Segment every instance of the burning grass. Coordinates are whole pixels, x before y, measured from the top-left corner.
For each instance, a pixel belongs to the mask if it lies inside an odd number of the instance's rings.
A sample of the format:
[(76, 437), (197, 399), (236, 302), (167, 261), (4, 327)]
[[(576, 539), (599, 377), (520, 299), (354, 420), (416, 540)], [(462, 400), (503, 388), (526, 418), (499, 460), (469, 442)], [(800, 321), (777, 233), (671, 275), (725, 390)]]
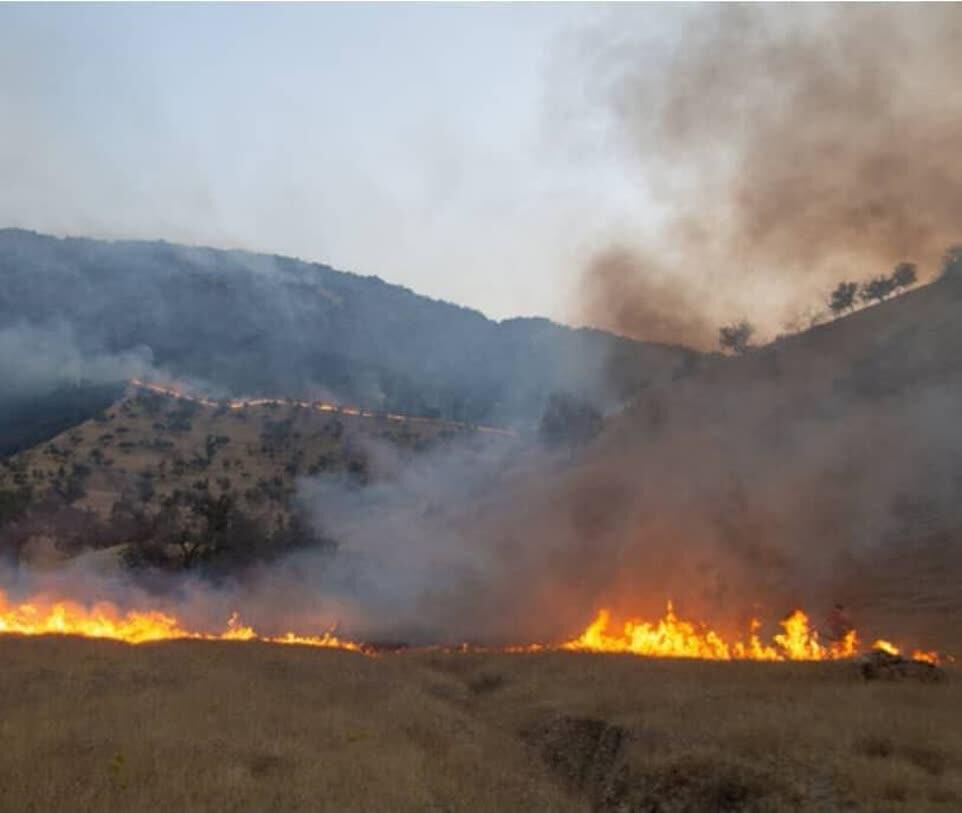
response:
[(67, 637), (0, 638), (0, 715), (4, 744), (0, 752), (0, 810), (139, 810), (588, 810), (957, 810), (962, 802), (962, 685), (953, 675), (941, 684), (863, 682), (850, 663), (757, 663), (638, 658), (568, 652), (517, 654), (410, 652), (370, 659), (354, 652), (203, 641), (151, 643), (136, 647)]
[[(560, 650), (708, 660), (814, 661), (836, 660), (854, 657), (860, 650), (857, 632), (851, 629), (838, 641), (823, 643), (804, 612), (797, 609), (779, 623), (783, 631), (774, 635), (770, 643), (763, 643), (758, 634), (761, 624), (757, 619), (751, 622), (749, 635), (743, 640), (726, 640), (707, 625), (679, 618), (669, 601), (665, 615), (655, 623), (629, 619), (619, 629), (613, 628), (609, 611), (601, 610), (580, 636), (567, 642), (526, 644), (509, 647), (506, 651), (517, 653)], [(223, 632), (191, 630), (175, 616), (155, 609), (137, 609), (124, 612), (110, 602), (101, 602), (88, 607), (73, 601), (53, 599), (40, 595), (14, 603), (0, 589), (0, 634), (38, 635), (65, 634), (116, 640), (132, 644), (183, 639), (250, 641), (369, 651), (365, 644), (336, 635), (332, 628), (315, 635), (287, 631), (280, 635), (264, 635), (243, 624), (236, 613), (230, 617)], [(937, 652), (915, 650), (911, 658), (934, 664), (939, 660)], [(871, 648), (897, 657), (899, 649), (888, 641), (874, 642)]]

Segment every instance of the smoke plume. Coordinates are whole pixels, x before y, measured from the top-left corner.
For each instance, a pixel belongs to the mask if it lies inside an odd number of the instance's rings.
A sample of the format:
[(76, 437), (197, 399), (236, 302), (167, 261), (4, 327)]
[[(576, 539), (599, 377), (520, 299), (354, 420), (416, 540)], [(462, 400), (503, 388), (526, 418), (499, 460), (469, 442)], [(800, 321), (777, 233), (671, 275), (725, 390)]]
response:
[(748, 315), (771, 329), (780, 326), (789, 310), (819, 300), (833, 282), (887, 272), (900, 260), (917, 261), (925, 273), (933, 271), (943, 250), (959, 238), (958, 212), (962, 209), (962, 167), (957, 158), (962, 135), (962, 91), (956, 79), (962, 72), (962, 12), (957, 6), (867, 6), (808, 7), (703, 6), (686, 21), (677, 43), (645, 37), (645, 26), (624, 26), (584, 41), (577, 60), (591, 113), (604, 116), (614, 149), (624, 156), (629, 171), (642, 173), (647, 188), (665, 213), (656, 239), (635, 244), (639, 255), (631, 263), (623, 250), (612, 274), (610, 249), (602, 250), (585, 274), (581, 313), (592, 322), (646, 338), (705, 343), (704, 323)]

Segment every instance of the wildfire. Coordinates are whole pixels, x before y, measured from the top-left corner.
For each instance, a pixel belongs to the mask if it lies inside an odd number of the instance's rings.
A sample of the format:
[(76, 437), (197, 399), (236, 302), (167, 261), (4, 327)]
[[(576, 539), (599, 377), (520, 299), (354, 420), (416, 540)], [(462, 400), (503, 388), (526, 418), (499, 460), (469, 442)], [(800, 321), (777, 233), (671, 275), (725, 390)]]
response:
[[(580, 636), (573, 640), (559, 644), (541, 643), (509, 647), (501, 651), (510, 653), (541, 652), (556, 650), (630, 654), (640, 656), (716, 660), (819, 661), (849, 658), (860, 653), (856, 631), (851, 631), (840, 641), (823, 643), (802, 610), (796, 610), (780, 622), (781, 630), (767, 644), (759, 638), (760, 622), (753, 619), (746, 639), (729, 641), (705, 625), (679, 618), (670, 601), (664, 616), (655, 623), (629, 619), (618, 629), (613, 627), (609, 610), (601, 610)], [(0, 634), (33, 635), (68, 635), (115, 640), (131, 644), (175, 640), (257, 641), (266, 643), (339, 649), (372, 654), (373, 650), (365, 644), (339, 637), (331, 629), (315, 636), (289, 632), (279, 635), (263, 635), (241, 622), (238, 613), (231, 615), (223, 631), (214, 633), (189, 629), (177, 617), (158, 610), (132, 610), (124, 612), (111, 602), (99, 602), (88, 607), (69, 600), (49, 600), (39, 596), (15, 605), (0, 589)], [(940, 661), (937, 652), (916, 650), (910, 658), (935, 664)], [(900, 650), (888, 641), (878, 640), (870, 647), (897, 656)], [(474, 648), (465, 644), (461, 649), (468, 651)]]
[(189, 630), (174, 616), (155, 610), (133, 610), (123, 613), (113, 603), (101, 602), (88, 607), (69, 601), (48, 601), (38, 598), (19, 604), (10, 604), (5, 593), (0, 590), (0, 634), (38, 635), (59, 634), (116, 640), (132, 644), (181, 639), (242, 641), (258, 641), (280, 644), (289, 644), (360, 651), (366, 651), (362, 644), (340, 638), (328, 631), (316, 636), (300, 635), (290, 632), (277, 636), (260, 635), (253, 628), (243, 625), (236, 613), (230, 617), (225, 630), (219, 633), (211, 633)]
[(322, 401), (306, 401), (287, 398), (273, 398), (267, 397), (218, 401), (203, 397), (189, 394), (182, 388), (171, 385), (162, 385), (134, 378), (128, 382), (131, 387), (167, 397), (193, 402), (205, 407), (214, 409), (222, 407), (235, 411), (251, 407), (274, 406), (293, 406), (325, 413), (338, 413), (350, 417), (373, 418), (382, 418), (392, 422), (429, 424), (466, 429), (511, 437), (515, 437), (515, 433), (508, 429), (419, 416), (404, 415), (369, 410), (354, 406)]
[[(911, 652), (910, 659), (938, 665), (940, 659), (939, 653), (931, 650), (920, 650), (916, 649)], [(883, 640), (877, 640), (872, 644), (872, 649), (881, 651), (894, 656), (898, 656), (902, 653), (899, 648), (890, 642)]]
[[(678, 618), (670, 601), (664, 616), (655, 623), (629, 619), (618, 629), (613, 627), (610, 612), (603, 609), (579, 637), (560, 645), (565, 650), (632, 654), (653, 657), (693, 658), (714, 660), (821, 661), (849, 658), (859, 654), (859, 642), (855, 630), (848, 632), (842, 640), (823, 643), (804, 612), (797, 609), (779, 623), (783, 631), (774, 635), (770, 643), (763, 642), (758, 635), (762, 623), (753, 618), (746, 639), (729, 641), (706, 625)], [(911, 658), (932, 663), (938, 663), (938, 653), (914, 651)], [(877, 641), (872, 648), (898, 655), (899, 650), (887, 641)]]

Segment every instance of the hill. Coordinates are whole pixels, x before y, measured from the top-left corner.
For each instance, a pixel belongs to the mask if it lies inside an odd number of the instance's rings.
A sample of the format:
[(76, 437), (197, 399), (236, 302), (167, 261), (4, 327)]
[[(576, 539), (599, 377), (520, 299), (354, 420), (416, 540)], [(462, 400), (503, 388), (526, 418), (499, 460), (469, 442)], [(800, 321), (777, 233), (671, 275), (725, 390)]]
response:
[[(479, 538), (551, 540), (550, 569), (534, 543), (509, 574), (496, 600), (509, 618), (558, 620), (605, 605), (621, 616), (656, 617), (666, 599), (675, 599), (689, 614), (708, 619), (739, 619), (778, 614), (800, 605), (821, 614), (838, 601), (849, 608), (868, 635), (886, 629), (950, 652), (962, 652), (962, 604), (957, 587), (962, 577), (962, 436), (957, 409), (962, 400), (962, 319), (962, 283), (949, 276), (900, 297), (734, 358), (706, 358), (686, 376), (647, 389), (630, 409), (610, 420), (600, 439), (564, 468), (536, 478), (527, 473), (506, 485), (503, 497), (482, 509), (491, 521), (478, 531)], [(485, 623), (486, 595), (459, 604), (466, 624)]]
[[(61, 239), (15, 229), (0, 230), (0, 355), (12, 361), (2, 372), (10, 383), (0, 401), (0, 408), (27, 414), (37, 395), (67, 384), (105, 384), (162, 369), (171, 378), (200, 382), (216, 394), (241, 396), (274, 395), (327, 399), (385, 411), (486, 423), (534, 423), (552, 392), (563, 391), (587, 395), (602, 409), (618, 406), (650, 382), (668, 378), (694, 354), (682, 348), (640, 343), (591, 329), (570, 329), (542, 319), (488, 320), (479, 312), (423, 297), (397, 285), (290, 258), (152, 242)], [(17, 444), (7, 439), (7, 451), (26, 447), (37, 435)]]
[(29, 450), (0, 461), (0, 549), (21, 564), (48, 566), (93, 549), (110, 548), (127, 556), (129, 564), (151, 564), (175, 569), (211, 563), (222, 569), (274, 557), (294, 546), (334, 544), (311, 531), (295, 500), (298, 477), (327, 476), (358, 490), (404, 464), (405, 460), (456, 440), (464, 447), (512, 443), (511, 434), (434, 419), (420, 419), (280, 401), (221, 403), (168, 396), (131, 384), (126, 397), (86, 421)]

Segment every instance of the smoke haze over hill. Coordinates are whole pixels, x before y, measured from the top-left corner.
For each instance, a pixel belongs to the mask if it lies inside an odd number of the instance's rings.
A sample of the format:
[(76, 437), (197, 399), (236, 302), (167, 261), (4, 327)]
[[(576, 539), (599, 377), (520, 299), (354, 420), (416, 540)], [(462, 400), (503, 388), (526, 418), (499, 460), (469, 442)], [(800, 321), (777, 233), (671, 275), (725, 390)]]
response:
[(581, 40), (572, 62), (584, 70), (585, 117), (607, 116), (609, 144), (623, 156), (627, 170), (641, 179), (664, 213), (651, 238), (627, 234), (588, 265), (581, 311), (590, 322), (651, 340), (709, 344), (714, 337), (709, 327), (743, 314), (775, 331), (798, 310), (824, 299), (824, 291), (840, 279), (887, 273), (899, 260), (917, 261), (928, 275), (936, 271), (942, 252), (962, 235), (962, 171), (957, 149), (962, 140), (962, 92), (955, 78), (962, 73), (962, 10), (957, 6), (724, 6), (700, 7), (689, 16), (678, 43), (648, 34), (643, 12), (638, 24), (596, 29)]

